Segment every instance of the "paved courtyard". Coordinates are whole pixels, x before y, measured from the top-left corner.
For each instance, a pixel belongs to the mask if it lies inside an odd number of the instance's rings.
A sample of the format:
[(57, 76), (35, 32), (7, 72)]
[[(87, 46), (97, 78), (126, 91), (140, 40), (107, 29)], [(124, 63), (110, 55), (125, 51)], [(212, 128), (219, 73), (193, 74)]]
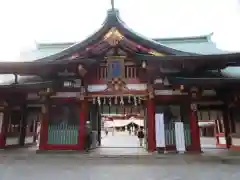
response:
[[(81, 179), (88, 180), (116, 180), (120, 179), (129, 180), (135, 179), (142, 180), (182, 180), (200, 180), (204, 179), (221, 180), (238, 180), (240, 177), (240, 165), (227, 164), (223, 161), (197, 161), (193, 159), (186, 160), (179, 155), (165, 155), (161, 158), (157, 158), (150, 156), (143, 158), (88, 158), (91, 156), (80, 154), (37, 154), (33, 151), (27, 151), (23, 149), (14, 150), (0, 151), (0, 180), (50, 180), (54, 179), (63, 180), (77, 180)], [(115, 148), (101, 148), (96, 153), (125, 154), (142, 154), (147, 153), (143, 148), (139, 148), (137, 138), (123, 133), (112, 135), (103, 138), (103, 144), (105, 141), (105, 146), (115, 146)], [(127, 147), (134, 147), (132, 148), (125, 148)]]
[[(129, 135), (128, 132), (115, 132), (113, 133), (111, 132), (106, 136), (104, 132), (102, 132), (102, 147), (107, 148), (140, 148), (140, 147), (137, 136), (133, 135)], [(216, 145), (216, 139), (213, 137), (201, 137), (201, 145), (203, 149), (212, 148), (217, 148)]]
[(105, 133), (102, 133), (102, 147), (109, 147), (130, 148), (140, 148), (139, 142), (137, 136), (132, 134), (130, 136), (128, 132), (109, 132), (109, 133), (106, 137)]
[(214, 137), (201, 137), (200, 140), (201, 146), (203, 149), (206, 148), (217, 148), (216, 143), (216, 138)]
[(115, 132), (113, 133), (111, 132), (106, 136), (104, 132), (102, 134), (102, 143), (101, 148), (98, 149), (93, 152), (93, 154), (110, 155), (108, 154), (115, 155), (145, 155), (149, 153), (143, 148), (141, 147), (140, 146), (137, 136), (133, 135), (134, 134), (130, 135), (129, 134), (128, 132)]
[[(106, 136), (104, 132), (102, 132), (102, 146), (96, 150), (92, 152), (92, 154), (97, 155), (97, 154), (104, 155), (145, 155), (149, 154), (150, 155), (145, 149), (145, 148), (140, 147), (137, 136), (133, 135), (134, 134), (130, 135), (129, 134), (128, 132), (115, 132), (113, 133), (111, 132)], [(202, 151), (213, 154), (217, 153), (221, 153), (227, 150), (217, 147), (216, 146), (216, 139), (213, 137), (201, 137), (201, 143)]]

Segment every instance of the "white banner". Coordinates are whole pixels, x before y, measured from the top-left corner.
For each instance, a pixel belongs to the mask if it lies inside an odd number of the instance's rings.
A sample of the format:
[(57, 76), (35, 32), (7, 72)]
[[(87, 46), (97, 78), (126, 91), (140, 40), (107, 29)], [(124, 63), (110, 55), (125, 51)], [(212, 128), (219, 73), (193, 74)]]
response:
[(175, 122), (175, 131), (176, 147), (177, 151), (181, 153), (182, 152), (183, 154), (186, 150), (185, 143), (184, 128), (184, 124), (181, 122)]
[(155, 114), (155, 131), (156, 143), (156, 147), (164, 147), (165, 149), (165, 137), (164, 122), (164, 116), (161, 112), (160, 114)]
[(3, 123), (4, 119), (4, 113), (2, 112), (0, 112), (0, 133), (1, 135)]

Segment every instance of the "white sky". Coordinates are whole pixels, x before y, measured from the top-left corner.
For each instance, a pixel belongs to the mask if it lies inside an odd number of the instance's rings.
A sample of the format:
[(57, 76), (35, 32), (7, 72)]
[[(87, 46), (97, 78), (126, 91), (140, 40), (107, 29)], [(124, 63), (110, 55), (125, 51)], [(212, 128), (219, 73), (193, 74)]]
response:
[[(35, 41), (40, 42), (50, 42), (81, 41), (100, 27), (103, 22), (106, 15), (106, 10), (110, 8), (110, 0), (0, 0), (0, 61), (14, 61), (19, 55), (20, 51), (33, 47)], [(135, 31), (151, 38), (181, 36), (188, 36), (208, 34), (214, 32), (213, 40), (217, 43), (218, 47), (223, 49), (235, 51), (240, 51), (240, 3), (236, 0), (137, 0), (115, 0), (115, 7), (119, 9), (121, 18), (130, 27)]]

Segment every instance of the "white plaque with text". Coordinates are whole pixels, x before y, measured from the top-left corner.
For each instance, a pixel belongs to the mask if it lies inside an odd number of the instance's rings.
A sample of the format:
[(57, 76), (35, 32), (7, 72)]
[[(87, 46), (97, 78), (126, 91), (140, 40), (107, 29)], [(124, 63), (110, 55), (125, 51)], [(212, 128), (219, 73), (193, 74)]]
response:
[(164, 121), (164, 116), (161, 112), (160, 114), (155, 114), (155, 129), (156, 143), (156, 147), (165, 147), (165, 136)]
[(176, 144), (176, 148), (178, 152), (183, 153), (186, 151), (185, 143), (184, 128), (184, 124), (181, 122), (175, 122), (175, 134)]

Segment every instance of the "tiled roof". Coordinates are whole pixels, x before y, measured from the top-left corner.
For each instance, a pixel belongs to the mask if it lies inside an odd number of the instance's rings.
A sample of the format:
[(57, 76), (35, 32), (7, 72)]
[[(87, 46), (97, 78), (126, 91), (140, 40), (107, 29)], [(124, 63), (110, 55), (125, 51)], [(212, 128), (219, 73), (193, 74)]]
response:
[(215, 43), (211, 40), (212, 32), (211, 34), (203, 36), (193, 37), (180, 37), (172, 38), (154, 39), (157, 41), (166, 46), (179, 50), (192, 53), (202, 54), (206, 55), (207, 54), (220, 54), (225, 53), (227, 52), (217, 48)]

